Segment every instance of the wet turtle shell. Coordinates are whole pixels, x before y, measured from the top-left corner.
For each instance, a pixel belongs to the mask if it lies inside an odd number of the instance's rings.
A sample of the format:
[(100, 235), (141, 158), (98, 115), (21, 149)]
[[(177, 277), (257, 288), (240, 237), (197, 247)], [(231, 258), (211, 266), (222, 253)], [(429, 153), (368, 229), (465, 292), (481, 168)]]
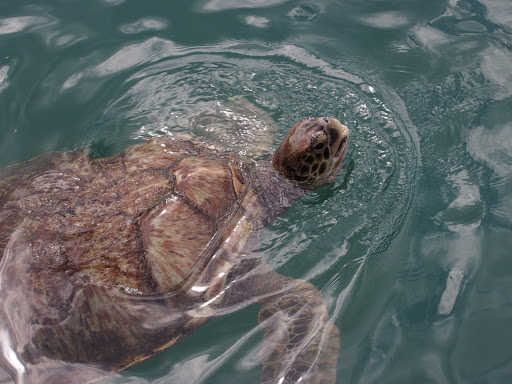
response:
[(0, 360), (0, 379), (22, 381), (26, 383), (91, 381), (137, 363), (172, 345), (211, 318), (253, 302), (263, 303), (260, 320), (266, 329), (264, 348), (261, 355), (263, 366), (262, 382), (291, 382), (301, 377), (307, 381), (334, 382), (339, 341), (337, 328), (330, 322), (320, 293), (309, 283), (280, 276), (270, 269), (258, 255), (256, 229), (271, 222), (307, 190), (332, 181), (340, 172), (346, 153), (349, 131), (335, 119), (309, 118), (295, 125), (271, 159), (251, 168), (234, 154), (192, 138), (162, 137), (132, 146), (108, 158), (92, 159), (83, 151), (48, 153), (22, 164), (10, 166), (0, 171), (0, 253), (1, 259), (0, 328), (4, 358)]

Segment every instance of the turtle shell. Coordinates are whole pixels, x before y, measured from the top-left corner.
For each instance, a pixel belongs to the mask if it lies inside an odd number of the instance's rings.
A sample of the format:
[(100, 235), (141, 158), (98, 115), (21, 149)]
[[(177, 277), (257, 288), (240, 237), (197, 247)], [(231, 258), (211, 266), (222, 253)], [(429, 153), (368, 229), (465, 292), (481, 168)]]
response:
[(334, 383), (340, 332), (330, 321), (320, 293), (310, 283), (277, 275), (259, 256), (258, 227), (269, 223), (308, 190), (332, 182), (338, 175), (345, 159), (349, 130), (334, 118), (306, 118), (292, 128), (270, 160), (248, 168), (242, 161), (218, 148), (191, 138), (162, 138), (135, 145), (109, 158), (92, 159), (83, 151), (46, 154), (25, 163), (0, 170), (0, 340), (3, 356), (0, 360), (0, 382), (61, 383), (87, 382), (105, 376), (105, 370), (117, 371), (139, 362), (172, 345), (211, 318), (257, 301), (262, 304), (260, 320), (266, 329), (262, 356), (264, 382), (298, 381)]
[[(191, 306), (191, 297), (185, 295), (183, 287), (194, 285), (214, 252), (224, 243), (242, 214), (241, 200), (247, 192), (247, 174), (239, 160), (204, 144), (162, 137), (132, 146), (120, 153), (105, 159), (92, 159), (83, 151), (45, 154), (25, 163), (8, 167), (0, 171), (0, 245), (2, 289), (0, 293), (0, 314), (5, 320), (13, 338), (15, 352), (31, 365), (48, 358), (76, 362), (100, 362), (110, 370), (117, 370), (140, 361), (169, 346), (204, 322), (187, 316), (186, 308)], [(221, 287), (217, 287), (210, 295), (215, 295)]]

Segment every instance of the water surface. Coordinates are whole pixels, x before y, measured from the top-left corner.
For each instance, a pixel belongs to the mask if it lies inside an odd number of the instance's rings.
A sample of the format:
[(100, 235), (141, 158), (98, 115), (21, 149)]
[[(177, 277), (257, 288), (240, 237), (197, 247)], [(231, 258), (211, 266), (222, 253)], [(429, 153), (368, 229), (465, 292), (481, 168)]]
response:
[[(0, 3), (0, 166), (21, 162), (48, 151), (88, 148), (96, 156), (110, 155), (150, 135), (189, 131), (191, 118), (239, 94), (268, 113), (278, 123), (277, 142), (303, 116), (333, 115), (353, 131), (346, 169), (335, 184), (310, 193), (263, 233), (262, 249), (269, 263), (284, 275), (309, 279), (324, 295), (331, 316), (341, 331), (342, 340), (337, 379), (339, 383), (507, 383), (512, 381), (512, 264), (509, 257), (512, 244), (512, 5), (509, 0), (360, 1), (224, 0), (167, 1), (101, 0), (85, 3), (71, 0), (30, 2), (9, 0)], [(201, 383), (259, 382), (261, 371), (258, 355), (263, 333), (257, 322), (258, 308), (253, 306), (212, 321), (178, 345), (106, 382)]]

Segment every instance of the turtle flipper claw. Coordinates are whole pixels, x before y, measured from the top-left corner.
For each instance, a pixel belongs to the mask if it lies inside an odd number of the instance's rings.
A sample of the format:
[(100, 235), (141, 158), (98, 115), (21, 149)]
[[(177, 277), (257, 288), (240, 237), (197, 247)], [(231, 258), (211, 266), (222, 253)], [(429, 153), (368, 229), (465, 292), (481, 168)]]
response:
[(330, 321), (320, 292), (311, 283), (294, 281), (292, 289), (284, 294), (265, 300), (258, 319), (265, 329), (264, 344), (260, 357), (263, 365), (262, 384), (286, 384), (291, 383), (334, 384), (336, 376), (336, 367), (340, 345), (338, 328)]

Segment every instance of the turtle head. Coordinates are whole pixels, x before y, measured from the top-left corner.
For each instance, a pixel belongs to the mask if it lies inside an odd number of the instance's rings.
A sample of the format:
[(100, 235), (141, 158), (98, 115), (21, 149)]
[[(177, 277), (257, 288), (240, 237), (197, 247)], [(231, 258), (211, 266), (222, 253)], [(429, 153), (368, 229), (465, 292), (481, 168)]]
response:
[(309, 189), (333, 182), (340, 173), (345, 161), (350, 133), (349, 129), (333, 117), (320, 117), (318, 118), (307, 118), (293, 126), (277, 150), (272, 157), (272, 163), (275, 169), (284, 176), (301, 184), (305, 188)]

